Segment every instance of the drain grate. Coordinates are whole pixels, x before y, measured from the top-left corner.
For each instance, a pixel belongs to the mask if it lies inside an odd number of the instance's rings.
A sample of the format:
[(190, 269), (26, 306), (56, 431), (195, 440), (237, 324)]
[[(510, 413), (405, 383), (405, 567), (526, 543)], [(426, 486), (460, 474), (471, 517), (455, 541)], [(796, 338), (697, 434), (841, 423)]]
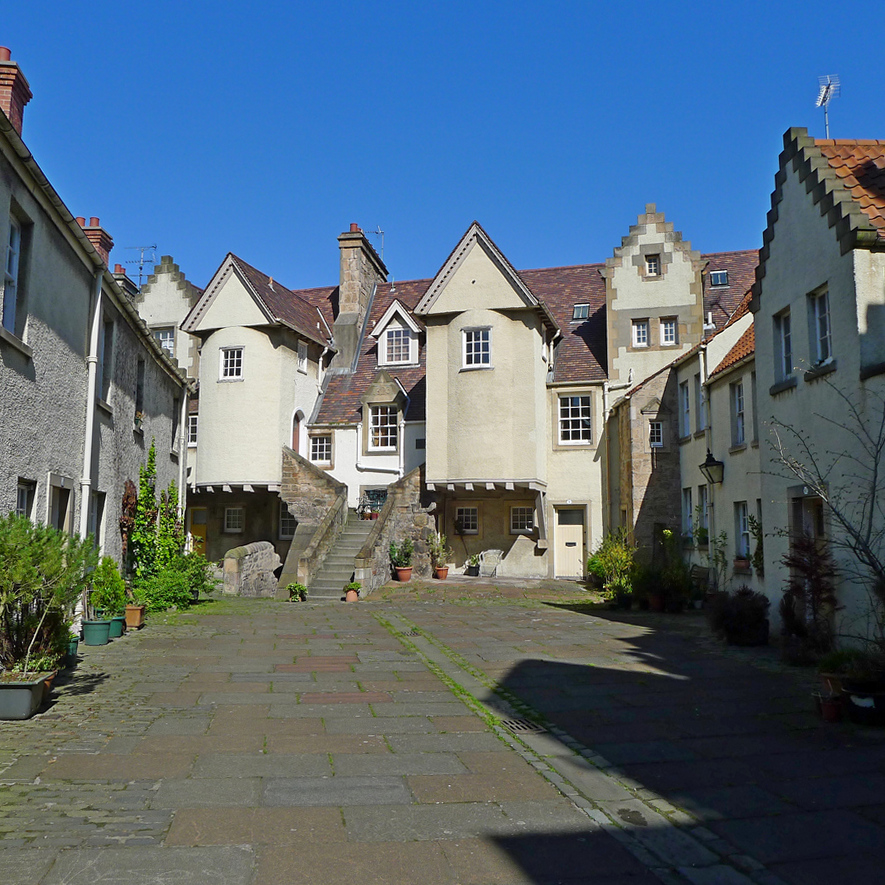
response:
[(522, 718), (500, 720), (502, 725), (514, 733), (529, 734), (536, 734), (545, 733), (546, 729), (542, 726), (530, 720)]
[(402, 633), (403, 636), (415, 637), (423, 635), (417, 630), (409, 630)]

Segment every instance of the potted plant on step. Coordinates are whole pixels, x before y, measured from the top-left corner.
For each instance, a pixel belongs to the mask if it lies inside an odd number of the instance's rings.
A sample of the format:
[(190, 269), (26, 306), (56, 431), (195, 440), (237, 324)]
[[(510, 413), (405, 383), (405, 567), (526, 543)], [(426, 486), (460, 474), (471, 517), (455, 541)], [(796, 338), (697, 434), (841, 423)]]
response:
[(304, 585), (298, 582), (291, 582), (285, 587), (288, 594), (288, 601), (293, 602), (303, 602), (307, 600), (308, 596), (308, 588)]
[(357, 581), (353, 581), (344, 586), (345, 598), (345, 602), (355, 602), (359, 600), (359, 594), (361, 587), (361, 583)]
[(32, 524), (26, 517), (10, 514), (0, 521), (0, 667), (0, 719), (27, 719), (35, 713), (44, 699), (49, 683), (67, 651), (74, 608), (85, 583), (87, 572), (95, 566), (97, 555), (91, 537), (83, 540), (58, 531), (49, 526)]
[(473, 554), (468, 557), (466, 566), (465, 567), (465, 575), (474, 577), (479, 575), (480, 567), (480, 554)]
[(397, 579), (402, 582), (410, 581), (412, 571), (412, 558), (414, 547), (412, 540), (407, 538), (398, 545), (392, 541), (389, 550), (391, 564), (397, 575)]
[(448, 573), (448, 567), (446, 564), (449, 558), (453, 555), (453, 551), (447, 547), (447, 540), (446, 535), (440, 532), (436, 532), (430, 537), (429, 550), (436, 578), (440, 580), (446, 580)]

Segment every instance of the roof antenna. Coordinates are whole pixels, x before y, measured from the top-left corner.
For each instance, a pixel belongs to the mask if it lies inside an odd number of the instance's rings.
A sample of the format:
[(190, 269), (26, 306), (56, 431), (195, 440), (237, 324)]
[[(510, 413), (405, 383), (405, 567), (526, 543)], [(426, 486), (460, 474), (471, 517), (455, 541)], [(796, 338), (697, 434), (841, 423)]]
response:
[(385, 232), (381, 229), (379, 224), (377, 227), (376, 231), (372, 232), (374, 236), (380, 236), (381, 240), (380, 253), (380, 257), (383, 263), (384, 249), (384, 236)]
[(139, 271), (138, 278), (138, 285), (140, 290), (142, 285), (143, 271), (145, 260), (145, 253), (149, 252), (151, 263), (156, 265), (156, 256), (155, 251), (157, 248), (156, 244), (152, 245), (144, 246), (125, 247), (123, 248), (139, 251), (139, 259), (126, 260), (125, 263), (134, 264), (138, 264)]
[(828, 105), (832, 99), (839, 96), (841, 91), (840, 81), (838, 75), (827, 75), (819, 77), (819, 92), (815, 104), (816, 107), (824, 107), (826, 140), (830, 138), (828, 115)]

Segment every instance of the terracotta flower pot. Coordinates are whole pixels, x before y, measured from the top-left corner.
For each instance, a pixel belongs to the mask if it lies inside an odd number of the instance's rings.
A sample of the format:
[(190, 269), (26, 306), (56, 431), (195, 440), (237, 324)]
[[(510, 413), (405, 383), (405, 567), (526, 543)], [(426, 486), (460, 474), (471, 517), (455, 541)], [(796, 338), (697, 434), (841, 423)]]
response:
[(145, 618), (145, 605), (137, 605), (131, 604), (126, 606), (125, 613), (127, 629), (140, 629), (144, 626)]
[(357, 602), (359, 598), (358, 590), (347, 590), (345, 593), (345, 602)]
[(405, 568), (397, 567), (396, 570), (397, 576), (397, 580), (401, 582), (407, 582), (410, 580), (412, 573), (412, 566), (408, 567), (403, 567)]
[(448, 567), (436, 567), (434, 571), (435, 571), (435, 577), (440, 580), (446, 580), (448, 573)]

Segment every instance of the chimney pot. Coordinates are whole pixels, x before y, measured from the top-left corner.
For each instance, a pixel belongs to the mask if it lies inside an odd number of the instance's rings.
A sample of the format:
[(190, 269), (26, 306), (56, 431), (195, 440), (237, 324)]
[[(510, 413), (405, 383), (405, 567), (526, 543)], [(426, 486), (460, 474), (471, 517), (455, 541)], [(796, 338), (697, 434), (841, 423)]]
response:
[(117, 274), (122, 274), (124, 273), (124, 269), (122, 265), (118, 263), (116, 263), (114, 269), (114, 273)]
[(86, 222), (85, 217), (79, 216), (78, 215), (75, 219), (79, 226), (85, 228), (86, 224)]
[(18, 134), (21, 135), (24, 109), (32, 97), (30, 88), (17, 63), (11, 60), (11, 51), (6, 47), (0, 47), (0, 108), (6, 115)]
[(100, 219), (97, 217), (90, 217), (89, 226), (92, 227), (100, 227)]
[(360, 232), (360, 229), (357, 223), (351, 223), (350, 226), (350, 232), (354, 233), (359, 232)]

